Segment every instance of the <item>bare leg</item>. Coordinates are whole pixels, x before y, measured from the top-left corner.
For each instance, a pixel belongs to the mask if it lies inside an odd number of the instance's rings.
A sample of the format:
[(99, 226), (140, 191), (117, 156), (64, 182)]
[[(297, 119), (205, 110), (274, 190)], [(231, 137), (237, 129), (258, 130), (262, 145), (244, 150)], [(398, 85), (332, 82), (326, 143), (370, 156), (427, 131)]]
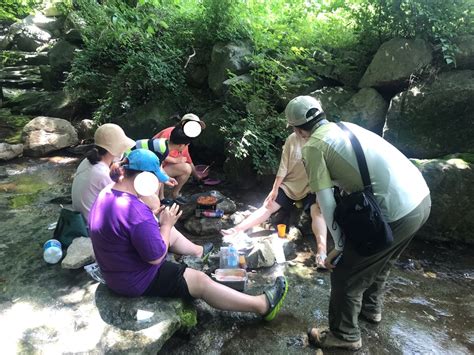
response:
[(253, 312), (262, 315), (268, 311), (269, 306), (265, 295), (264, 294), (256, 296), (249, 295), (237, 291), (214, 281), (208, 276), (202, 272), (187, 267), (184, 273), (184, 277), (187, 283), (190, 294), (196, 298), (202, 299), (207, 303), (213, 307), (222, 310), (246, 312)]
[(270, 203), (268, 208), (264, 206), (261, 207), (255, 211), (249, 216), (240, 223), (234, 227), (230, 229), (226, 230), (222, 230), (221, 233), (225, 235), (233, 235), (246, 230), (265, 221), (274, 213), (278, 211), (282, 207), (274, 201)]
[(178, 197), (181, 190), (184, 185), (188, 180), (192, 172), (192, 168), (190, 164), (186, 163), (179, 163), (177, 164), (170, 164), (165, 166), (164, 169), (168, 176), (173, 177), (177, 180), (178, 184), (172, 189), (172, 198), (174, 199)]
[(192, 255), (197, 257), (201, 257), (203, 253), (203, 247), (193, 243), (188, 239), (180, 232), (173, 226), (170, 233), (170, 244), (169, 251), (181, 255)]
[(311, 224), (312, 230), (316, 240), (317, 248), (316, 255), (324, 253), (326, 256), (327, 252), (327, 245), (326, 247), (327, 239), (327, 227), (321, 212), (318, 203), (313, 203), (310, 208), (310, 212), (312, 221)]

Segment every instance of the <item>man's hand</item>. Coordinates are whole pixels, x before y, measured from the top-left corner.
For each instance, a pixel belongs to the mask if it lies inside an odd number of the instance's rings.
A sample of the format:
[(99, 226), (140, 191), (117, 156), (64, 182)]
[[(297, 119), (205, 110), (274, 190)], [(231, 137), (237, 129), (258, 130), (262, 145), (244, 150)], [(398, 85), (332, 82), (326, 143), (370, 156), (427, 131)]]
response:
[(318, 252), (316, 255), (316, 266), (319, 268), (326, 268), (325, 263), (327, 256), (325, 252)]
[(175, 224), (182, 214), (182, 211), (179, 210), (179, 205), (175, 203), (170, 207), (170, 206), (165, 207), (161, 212), (159, 216), (160, 224), (162, 226), (168, 226), (172, 227)]
[(327, 268), (330, 270), (334, 269), (336, 266), (337, 265), (333, 265), (333, 260), (339, 256), (339, 255), (343, 252), (335, 249), (333, 249), (329, 254), (326, 259), (325, 264), (326, 268)]

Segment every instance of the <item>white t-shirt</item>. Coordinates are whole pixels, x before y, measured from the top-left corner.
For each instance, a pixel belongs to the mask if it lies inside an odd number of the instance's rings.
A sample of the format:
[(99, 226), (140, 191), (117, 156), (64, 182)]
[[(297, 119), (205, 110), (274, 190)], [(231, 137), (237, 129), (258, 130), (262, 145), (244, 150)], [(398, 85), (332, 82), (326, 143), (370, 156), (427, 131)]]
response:
[(88, 159), (84, 159), (77, 168), (72, 185), (72, 205), (74, 210), (81, 212), (81, 213), (88, 222), (89, 212), (99, 193), (102, 189), (113, 182), (110, 177), (110, 170), (106, 163), (100, 162), (92, 166)]

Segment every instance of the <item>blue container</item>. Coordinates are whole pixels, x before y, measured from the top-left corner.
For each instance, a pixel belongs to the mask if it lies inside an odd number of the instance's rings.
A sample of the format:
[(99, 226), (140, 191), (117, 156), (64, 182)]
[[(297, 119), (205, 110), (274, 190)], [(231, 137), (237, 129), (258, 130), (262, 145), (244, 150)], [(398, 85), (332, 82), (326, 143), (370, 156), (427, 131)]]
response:
[(51, 239), (46, 242), (45, 243), (43, 247), (44, 252), (43, 253), (43, 257), (46, 262), (50, 264), (55, 264), (61, 260), (62, 256), (62, 248), (61, 244), (58, 240), (54, 239)]

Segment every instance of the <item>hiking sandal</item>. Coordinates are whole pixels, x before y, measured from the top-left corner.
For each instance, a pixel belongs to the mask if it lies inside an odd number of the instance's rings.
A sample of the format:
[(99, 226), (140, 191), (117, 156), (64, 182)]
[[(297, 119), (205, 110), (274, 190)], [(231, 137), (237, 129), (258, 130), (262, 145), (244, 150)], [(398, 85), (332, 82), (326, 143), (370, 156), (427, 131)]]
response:
[(283, 276), (278, 276), (275, 281), (274, 285), (264, 291), (269, 304), (269, 309), (267, 313), (263, 315), (264, 320), (269, 321), (273, 320), (275, 318), (279, 311), (287, 294), (288, 288), (288, 284), (286, 278)]

